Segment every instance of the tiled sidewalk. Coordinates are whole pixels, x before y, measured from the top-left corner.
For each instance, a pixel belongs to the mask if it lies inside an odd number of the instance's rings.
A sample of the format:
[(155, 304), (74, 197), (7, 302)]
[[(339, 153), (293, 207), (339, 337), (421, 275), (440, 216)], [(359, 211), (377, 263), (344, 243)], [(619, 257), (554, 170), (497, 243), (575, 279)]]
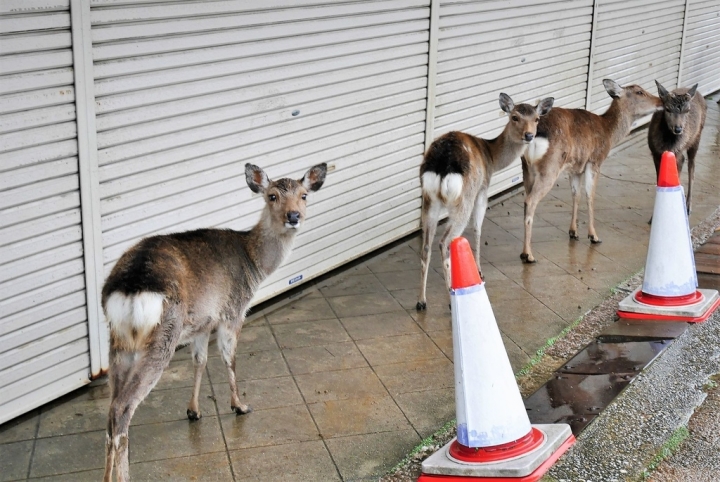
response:
[[(135, 414), (130, 434), (132, 480), (266, 480), (319, 481), (375, 479), (426, 436), (454, 417), (452, 350), (449, 309), (437, 249), (433, 254), (428, 293), (428, 312), (418, 313), (414, 310), (419, 282), (419, 239), (416, 235), (267, 305), (253, 315), (244, 328), (238, 350), (238, 377), (241, 395), (256, 411), (241, 417), (231, 412), (225, 370), (213, 347), (201, 394), (202, 421), (190, 422), (184, 417), (192, 382), (192, 366), (187, 348), (179, 351), (159, 383)], [(523, 198), (521, 193), (491, 208), (483, 225), (483, 269), (490, 298), (514, 369), (520, 369), (543, 343), (602, 300), (616, 284), (643, 267), (654, 195), (654, 171), (643, 131), (627, 140), (604, 164), (596, 199), (596, 228), (604, 243), (592, 247), (587, 240), (569, 241), (567, 233), (570, 215), (569, 183), (564, 178), (541, 203), (534, 222), (533, 247), (537, 265), (521, 264)], [(0, 481), (33, 479), (79, 481), (102, 479), (108, 390), (106, 385), (82, 389), (0, 427)], [(693, 226), (714, 211), (720, 202), (720, 112), (712, 100), (696, 169)], [(581, 207), (580, 221), (585, 224), (587, 211)]]

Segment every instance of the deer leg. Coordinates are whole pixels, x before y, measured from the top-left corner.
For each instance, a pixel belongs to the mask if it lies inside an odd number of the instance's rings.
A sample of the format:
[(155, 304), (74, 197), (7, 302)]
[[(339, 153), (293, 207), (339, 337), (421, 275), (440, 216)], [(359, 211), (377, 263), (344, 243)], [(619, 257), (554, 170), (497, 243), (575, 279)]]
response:
[(698, 148), (696, 147), (692, 147), (687, 150), (688, 164), (688, 189), (686, 198), (687, 210), (687, 214), (690, 215), (692, 208), (692, 187), (694, 176), (694, 161)]
[[(653, 160), (656, 172), (656, 185), (659, 178), (659, 173), (661, 158), (661, 156), (653, 153)], [(651, 213), (651, 218), (649, 219), (648, 224), (651, 225), (652, 223), (652, 215)]]
[(573, 205), (572, 208), (572, 216), (569, 231), (569, 238), (575, 240), (579, 240), (577, 224), (577, 214), (581, 195), (580, 191), (581, 179), (581, 174), (570, 173), (570, 181)]
[(108, 451), (114, 452), (114, 460), (117, 471), (117, 482), (125, 482), (129, 480), (129, 461), (128, 454), (130, 421), (137, 407), (159, 380), (164, 369), (171, 359), (178, 338), (175, 338), (174, 343), (153, 343), (145, 353), (139, 353), (139, 358), (133, 368), (120, 393), (114, 394), (110, 405), (108, 427), (108, 444), (113, 446)]
[[(118, 350), (113, 347), (110, 354), (110, 364), (108, 372), (109, 385), (111, 390), (111, 399), (115, 399), (122, 391), (124, 387), (135, 360), (135, 353), (122, 350)], [(106, 434), (106, 459), (105, 472), (103, 482), (112, 482), (112, 474), (115, 462), (116, 451), (111, 436), (111, 426), (109, 422)]]
[(239, 329), (233, 329), (225, 324), (221, 323), (217, 331), (217, 340), (221, 355), (228, 371), (228, 375), (231, 394), (231, 408), (238, 415), (246, 414), (252, 412), (252, 407), (241, 402), (239, 398), (235, 371), (237, 339), (242, 325), (242, 320), (240, 320)]
[(421, 215), (422, 233), (421, 268), (421, 281), (419, 298), (415, 308), (419, 311), (425, 310), (427, 307), (426, 292), (428, 272), (430, 268), (431, 247), (436, 231), (440, 215), (440, 202), (434, 202), (426, 196), (423, 196), (423, 202)]
[(594, 225), (594, 197), (599, 176), (599, 167), (596, 168), (588, 163), (588, 164), (585, 170), (585, 186), (587, 198), (588, 210), (588, 237), (592, 244), (599, 244), (603, 241), (597, 236)]
[[(549, 193), (552, 188), (554, 183), (558, 176), (559, 172), (548, 172), (542, 175), (535, 176), (531, 192), (525, 197), (524, 214), (524, 220), (525, 226), (523, 251), (520, 257), (524, 263), (535, 263), (536, 261), (531, 251), (531, 246), (532, 228), (535, 211), (540, 201)], [(548, 162), (547, 165), (552, 165), (552, 162)]]
[(488, 202), (487, 189), (482, 189), (476, 198), (474, 214), (475, 253), (475, 259), (478, 271), (482, 280), (483, 279), (481, 268), (481, 258), (480, 254), (481, 248), (481, 234), (482, 226), (487, 209)]
[(199, 395), (202, 377), (207, 363), (207, 358), (209, 337), (210, 333), (201, 333), (192, 342), (191, 348), (192, 350), (192, 357), (194, 368), (194, 383), (192, 395), (187, 411), (187, 416), (189, 420), (199, 420), (202, 416), (199, 404)]
[(449, 250), (449, 246), (451, 242), (462, 234), (468, 223), (473, 210), (471, 203), (466, 203), (464, 198), (462, 198), (460, 205), (449, 209), (449, 216), (448, 225), (440, 241), (440, 251), (442, 256), (445, 279), (448, 290), (451, 288), (451, 271)]

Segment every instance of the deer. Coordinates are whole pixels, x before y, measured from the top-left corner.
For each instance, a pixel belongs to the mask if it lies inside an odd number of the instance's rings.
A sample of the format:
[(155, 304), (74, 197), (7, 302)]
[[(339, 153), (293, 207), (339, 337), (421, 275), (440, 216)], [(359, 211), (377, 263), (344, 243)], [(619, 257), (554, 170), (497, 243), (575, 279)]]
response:
[(598, 237), (594, 224), (594, 199), (601, 166), (611, 149), (630, 133), (633, 122), (661, 110), (662, 104), (659, 98), (650, 94), (638, 85), (621, 86), (613, 80), (605, 79), (603, 84), (612, 101), (608, 109), (601, 116), (582, 109), (554, 108), (548, 115), (540, 119), (537, 134), (522, 157), (523, 181), (525, 193), (524, 210), (524, 245), (520, 257), (525, 264), (537, 262), (531, 251), (532, 226), (536, 209), (539, 203), (549, 192), (562, 172), (568, 170), (573, 204), (569, 233), (570, 240), (579, 240), (577, 225), (577, 214), (581, 194), (580, 190), (583, 174), (588, 208), (588, 238), (592, 244), (599, 244), (603, 241)]
[(421, 223), (422, 227), (421, 280), (419, 299), (415, 308), (419, 311), (427, 309), (426, 290), (432, 244), (443, 207), (448, 213), (448, 223), (440, 242), (440, 248), (446, 284), (449, 290), (451, 281), (450, 274), (449, 243), (463, 233), (474, 211), (474, 255), (478, 271), (482, 278), (480, 251), (481, 230), (488, 204), (488, 188), (493, 173), (505, 168), (520, 156), (535, 136), (539, 119), (551, 111), (554, 99), (550, 97), (543, 99), (535, 106), (523, 103), (515, 105), (509, 95), (501, 93), (499, 97), (500, 108), (510, 117), (501, 135), (493, 139), (483, 139), (470, 134), (456, 131), (449, 132), (434, 140), (425, 154), (420, 169), (422, 200)]
[(261, 283), (278, 268), (291, 252), (295, 236), (306, 216), (307, 193), (318, 191), (324, 183), (327, 167), (324, 163), (310, 168), (299, 181), (287, 178), (271, 181), (260, 167), (248, 163), (245, 167), (246, 182), (253, 192), (262, 194), (265, 203), (257, 224), (247, 232), (224, 229), (204, 229), (146, 237), (123, 254), (111, 271), (102, 289), (102, 306), (109, 326), (110, 342), (109, 382), (111, 393), (106, 440), (105, 482), (110, 482), (115, 467), (118, 482), (129, 481), (128, 434), (131, 419), (137, 407), (157, 383), (179, 344), (190, 343), (195, 372), (192, 392), (186, 416), (192, 421), (200, 419), (199, 394), (202, 375), (206, 365), (209, 339), (212, 331), (216, 331), (218, 348), (227, 370), (231, 392), (231, 407), (237, 415), (248, 414), (253, 408), (240, 402), (235, 373), (236, 345), (250, 302)]
[(686, 158), (688, 163), (688, 188), (686, 198), (687, 215), (691, 214), (692, 200), (692, 187), (694, 176), (694, 162), (699, 146), (700, 140), (706, 117), (707, 107), (705, 100), (697, 90), (698, 84), (688, 88), (679, 88), (669, 92), (656, 80), (657, 89), (663, 106), (663, 111), (653, 114), (648, 131), (648, 144), (655, 164), (656, 176), (659, 175), (660, 162), (663, 152), (668, 151), (675, 153), (678, 172), (680, 174)]

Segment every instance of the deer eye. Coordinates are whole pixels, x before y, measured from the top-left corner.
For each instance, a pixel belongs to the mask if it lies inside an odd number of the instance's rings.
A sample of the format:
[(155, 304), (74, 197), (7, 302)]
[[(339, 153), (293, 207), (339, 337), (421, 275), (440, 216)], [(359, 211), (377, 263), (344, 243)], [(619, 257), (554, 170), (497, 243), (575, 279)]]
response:
[(535, 123), (538, 123), (539, 121), (539, 119), (535, 119)]
[(642, 91), (637, 91), (636, 94), (639, 95), (644, 95), (644, 92)]
[(307, 194), (304, 194), (301, 196), (302, 200), (306, 200), (307, 198)]
[(512, 120), (516, 122), (520, 120), (519, 119), (516, 115), (513, 115), (512, 118)]
[(274, 194), (270, 194), (268, 197), (271, 202), (275, 202), (277, 200), (277, 196)]

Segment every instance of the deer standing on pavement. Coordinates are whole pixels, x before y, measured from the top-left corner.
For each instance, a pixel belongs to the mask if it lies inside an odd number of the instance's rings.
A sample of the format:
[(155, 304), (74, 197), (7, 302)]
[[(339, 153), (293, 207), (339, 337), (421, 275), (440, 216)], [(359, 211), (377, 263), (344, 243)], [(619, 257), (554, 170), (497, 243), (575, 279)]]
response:
[(446, 283), (449, 289), (451, 283), (450, 272), (449, 243), (463, 233), (474, 211), (475, 259), (480, 274), (480, 244), (481, 230), (488, 203), (488, 188), (492, 174), (506, 167), (521, 155), (535, 135), (539, 119), (551, 110), (554, 98), (542, 99), (536, 107), (526, 104), (515, 105), (507, 94), (501, 93), (499, 99), (501, 109), (511, 117), (503, 131), (496, 139), (486, 140), (461, 132), (450, 132), (436, 139), (427, 150), (420, 168), (423, 200), (421, 218), (422, 227), (421, 276), (421, 286), (417, 310), (426, 310), (426, 290), (431, 248), (442, 209), (446, 207), (448, 214), (448, 223), (440, 242), (440, 247)]
[(246, 414), (252, 409), (239, 400), (235, 374), (235, 354), (237, 341), (250, 301), (263, 280), (276, 270), (291, 251), (295, 235), (305, 217), (307, 193), (319, 190), (325, 180), (326, 164), (313, 166), (300, 180), (284, 179), (272, 182), (262, 169), (249, 163), (245, 165), (246, 181), (252, 192), (263, 193), (265, 204), (259, 222), (249, 231), (235, 231), (227, 229), (205, 229), (145, 238), (124, 253), (111, 272), (102, 290), (102, 303), (110, 332), (110, 357), (109, 378), (111, 397), (107, 428), (105, 482), (111, 482), (113, 469), (117, 468), (117, 482), (129, 481), (128, 436), (130, 421), (137, 407), (159, 380), (179, 343), (190, 343), (195, 370), (194, 385), (187, 413), (189, 420), (198, 420), (201, 416), (198, 399), (202, 375), (206, 365), (210, 331), (217, 330), (218, 347), (228, 371), (231, 393), (231, 406), (237, 414)]
[(593, 245), (601, 243), (594, 226), (594, 198), (601, 165), (613, 147), (628, 135), (634, 121), (663, 109), (660, 99), (650, 94), (636, 84), (622, 87), (612, 80), (607, 79), (602, 81), (606, 90), (613, 99), (611, 105), (603, 115), (597, 115), (583, 109), (571, 109), (555, 108), (540, 120), (535, 138), (528, 147), (522, 161), (525, 195), (524, 216), (525, 230), (523, 251), (520, 257), (526, 263), (537, 262), (531, 251), (532, 227), (535, 211), (539, 203), (552, 188), (560, 174), (565, 170), (569, 171), (573, 203), (569, 235), (572, 240), (579, 240), (577, 229), (577, 214), (580, 197), (581, 177), (585, 175), (585, 186), (588, 208), (588, 237)]
[(663, 152), (668, 151), (675, 153), (678, 172), (680, 174), (686, 158), (688, 162), (688, 188), (686, 197), (687, 213), (691, 213), (691, 199), (694, 174), (694, 161), (698, 150), (707, 110), (705, 99), (697, 91), (698, 83), (690, 88), (679, 88), (669, 92), (656, 80), (659, 96), (662, 102), (664, 111), (655, 113), (651, 119), (648, 134), (648, 144), (652, 154), (657, 176), (659, 172), (661, 156)]

